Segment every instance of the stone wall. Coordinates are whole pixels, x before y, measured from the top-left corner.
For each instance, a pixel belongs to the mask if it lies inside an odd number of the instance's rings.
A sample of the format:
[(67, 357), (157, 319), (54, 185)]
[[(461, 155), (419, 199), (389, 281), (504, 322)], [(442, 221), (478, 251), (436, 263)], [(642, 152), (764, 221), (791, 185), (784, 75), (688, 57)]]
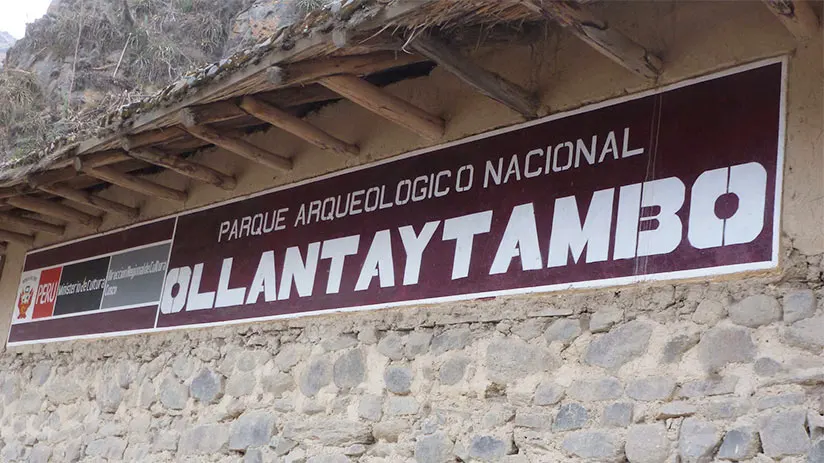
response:
[(1, 461), (139, 461), (432, 462), (477, 461), (536, 462), (559, 461), (702, 462), (714, 459), (795, 462), (824, 462), (824, 402), (822, 256), (808, 257), (788, 256), (782, 275), (724, 282), (654, 286), (531, 297), (514, 297), (431, 307), (405, 308), (84, 342), (62, 343), (13, 349), (0, 359)]

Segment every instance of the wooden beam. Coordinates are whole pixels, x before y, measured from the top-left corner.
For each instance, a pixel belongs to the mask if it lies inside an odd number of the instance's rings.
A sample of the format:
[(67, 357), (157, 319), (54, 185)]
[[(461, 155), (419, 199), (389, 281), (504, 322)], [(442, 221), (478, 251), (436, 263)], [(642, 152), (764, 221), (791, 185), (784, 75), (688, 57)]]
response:
[(91, 215), (60, 203), (31, 196), (20, 196), (6, 199), (7, 203), (17, 208), (39, 213), (48, 216), (53, 217), (70, 222), (77, 223), (94, 228), (98, 228), (102, 223), (102, 219), (97, 216)]
[(38, 220), (9, 213), (0, 213), (0, 221), (16, 225), (21, 227), (30, 229), (34, 231), (43, 232), (59, 236), (65, 234), (65, 226), (61, 225), (57, 225), (39, 220)]
[(538, 117), (538, 113), (540, 106), (539, 100), (519, 86), (505, 79), (500, 76), (477, 65), (469, 59), (436, 37), (431, 36), (417, 38), (410, 44), (417, 52), (429, 58), (481, 93), (505, 105), (529, 119)]
[(615, 62), (640, 76), (651, 80), (657, 78), (661, 71), (662, 63), (660, 59), (640, 45), (590, 12), (586, 6), (574, 1), (564, 0), (520, 0), (525, 6), (562, 25), (582, 40)]
[(317, 127), (274, 106), (253, 97), (244, 97), (239, 106), (246, 112), (257, 118), (292, 134), (322, 149), (337, 153), (355, 156), (359, 154), (359, 148), (355, 145), (343, 141), (331, 135)]
[(226, 135), (206, 126), (196, 126), (185, 127), (187, 131), (194, 136), (234, 153), (240, 156), (268, 167), (280, 170), (287, 171), (292, 169), (292, 163), (291, 159), (285, 157), (271, 152), (242, 139)]
[(34, 245), (34, 236), (18, 233), (2, 229), (0, 229), (0, 241), (10, 242), (17, 243), (29, 248)]
[(0, 188), (0, 199), (5, 198), (7, 198), (19, 195), (21, 191), (19, 187), (15, 186), (13, 187), (4, 187)]
[(245, 116), (247, 114), (237, 106), (234, 102), (228, 101), (223, 101), (204, 105), (199, 105), (186, 108), (185, 114), (181, 114), (181, 119), (186, 118), (184, 125), (188, 126), (197, 125), (202, 125), (234, 119)]
[(782, 23), (797, 40), (804, 42), (816, 36), (819, 32), (820, 27), (818, 18), (810, 3), (805, 0), (764, 0), (764, 2), (773, 14), (775, 14)]
[(235, 178), (204, 165), (188, 160), (176, 155), (168, 154), (154, 148), (147, 147), (141, 149), (133, 150), (128, 153), (132, 156), (149, 163), (172, 170), (192, 179), (214, 185), (225, 190), (233, 190), (237, 184)]
[(79, 162), (74, 167), (90, 176), (127, 189), (149, 196), (171, 201), (182, 203), (187, 200), (187, 193), (161, 185), (143, 178), (119, 172), (111, 167), (103, 167), (93, 168), (85, 166)]
[(377, 114), (411, 130), (430, 140), (437, 140), (442, 137), (445, 129), (445, 123), (443, 119), (432, 115), (413, 105), (377, 87), (354, 75), (337, 75), (322, 78), (318, 82), (359, 105)]
[[(33, 189), (38, 189), (40, 187), (71, 180), (79, 174), (73, 166), (73, 160), (60, 162), (61, 167), (29, 175), (26, 179), (26, 183)], [(99, 167), (123, 162), (132, 159), (125, 152), (118, 150), (90, 154), (83, 157), (84, 165), (91, 167)]]
[(167, 128), (149, 131), (121, 138), (121, 145), (126, 150), (130, 150), (161, 143), (166, 143), (187, 138), (189, 134), (184, 130), (176, 126), (172, 126)]
[(29, 175), (26, 180), (29, 186), (33, 188), (38, 189), (43, 186), (46, 186), (70, 180), (74, 178), (78, 175), (76, 170), (70, 166), (58, 169), (46, 171)]
[(56, 185), (50, 185), (48, 186), (41, 186), (40, 190), (59, 197), (103, 211), (125, 216), (132, 219), (136, 219), (140, 214), (140, 210), (93, 194), (83, 190), (77, 190), (66, 186)]

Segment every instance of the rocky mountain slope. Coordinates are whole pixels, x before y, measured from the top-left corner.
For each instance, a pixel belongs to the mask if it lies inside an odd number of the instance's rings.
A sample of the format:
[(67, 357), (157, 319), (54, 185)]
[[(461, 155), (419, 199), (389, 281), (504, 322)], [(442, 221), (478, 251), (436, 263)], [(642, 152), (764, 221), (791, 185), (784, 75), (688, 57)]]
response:
[(12, 47), (17, 40), (7, 32), (3, 31), (0, 31), (0, 67), (2, 67), (5, 57), (7, 50)]
[(188, 71), (216, 61), (271, 34), (282, 25), (290, 23), (307, 11), (328, 2), (323, 0), (53, 0), (47, 15), (28, 26), (26, 36), (8, 50), (4, 69), (0, 74), (0, 100), (11, 103), (0, 108), (0, 165), (13, 163), (40, 150), (56, 138), (93, 126), (101, 115), (159, 89)]

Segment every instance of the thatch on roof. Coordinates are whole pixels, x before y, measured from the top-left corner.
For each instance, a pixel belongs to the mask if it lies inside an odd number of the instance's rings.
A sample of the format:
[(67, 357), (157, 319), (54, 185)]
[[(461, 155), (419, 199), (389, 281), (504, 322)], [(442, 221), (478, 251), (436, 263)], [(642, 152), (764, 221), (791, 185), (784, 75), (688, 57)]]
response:
[[(390, 33), (402, 40), (431, 28), (449, 29), (503, 23), (517, 23), (539, 19), (535, 13), (520, 5), (506, 1), (472, 0), (345, 0), (307, 14), (302, 20), (281, 29), (252, 47), (238, 52), (225, 59), (183, 76), (154, 95), (122, 107), (102, 118), (97, 132), (73, 134), (64, 139), (56, 140), (44, 151), (0, 166), (0, 186), (11, 183), (29, 174), (49, 168), (59, 161), (73, 157), (81, 143), (93, 138), (103, 138), (129, 130), (138, 116), (159, 110), (196, 95), (210, 93), (210, 83), (221, 81), (261, 62), (268, 55), (277, 54), (280, 58), (271, 63), (291, 63), (330, 56), (343, 56), (360, 53), (359, 42), (379, 33)], [(204, 102), (238, 96), (222, 93), (212, 98), (204, 97)], [(152, 129), (173, 125), (172, 121), (159, 121)], [(117, 148), (116, 144), (95, 146), (99, 150)], [(313, 41), (312, 46), (302, 48), (299, 44), (303, 41)], [(242, 95), (248, 93), (248, 89), (239, 88), (237, 94)], [(347, 44), (339, 43), (341, 37), (346, 37)]]

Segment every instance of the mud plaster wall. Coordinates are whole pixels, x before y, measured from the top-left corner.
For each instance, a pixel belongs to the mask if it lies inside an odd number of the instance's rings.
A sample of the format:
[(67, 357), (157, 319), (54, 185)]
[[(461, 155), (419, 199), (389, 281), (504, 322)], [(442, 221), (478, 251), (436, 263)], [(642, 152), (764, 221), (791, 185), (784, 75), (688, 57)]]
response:
[[(215, 460), (343, 462), (348, 461), (556, 461), (570, 459), (657, 461), (707, 461), (714, 458), (796, 461), (822, 461), (823, 403), (821, 258), (824, 251), (824, 159), (822, 145), (822, 38), (799, 46), (761, 4), (760, 3), (625, 4), (601, 7), (616, 27), (662, 53), (666, 66), (660, 83), (672, 82), (768, 56), (790, 53), (781, 271), (772, 275), (705, 282), (478, 301), (170, 333), (10, 349), (0, 356), (0, 460), (46, 461), (122, 459), (133, 461)], [(642, 81), (567, 34), (550, 34), (533, 46), (477, 50), (475, 60), (539, 94), (552, 113), (654, 86)], [(202, 153), (198, 160), (239, 176), (239, 195), (396, 155), (425, 145), (420, 138), (346, 101), (312, 114), (310, 121), (362, 147), (358, 159), (338, 159), (274, 129), (251, 140), (296, 155), (294, 172), (277, 176), (218, 149)], [(471, 90), (445, 71), (436, 70), (430, 77), (394, 84), (388, 90), (448, 120), (445, 141), (520, 122), (520, 116)], [(7, 325), (25, 250), (12, 245), (0, 283), (2, 322)], [(186, 209), (226, 199), (225, 193), (166, 172), (155, 180), (190, 192)], [(143, 207), (141, 221), (175, 212), (169, 205), (110, 188), (103, 195)], [(109, 216), (101, 230), (125, 225)], [(71, 238), (89, 232), (69, 226)]]

